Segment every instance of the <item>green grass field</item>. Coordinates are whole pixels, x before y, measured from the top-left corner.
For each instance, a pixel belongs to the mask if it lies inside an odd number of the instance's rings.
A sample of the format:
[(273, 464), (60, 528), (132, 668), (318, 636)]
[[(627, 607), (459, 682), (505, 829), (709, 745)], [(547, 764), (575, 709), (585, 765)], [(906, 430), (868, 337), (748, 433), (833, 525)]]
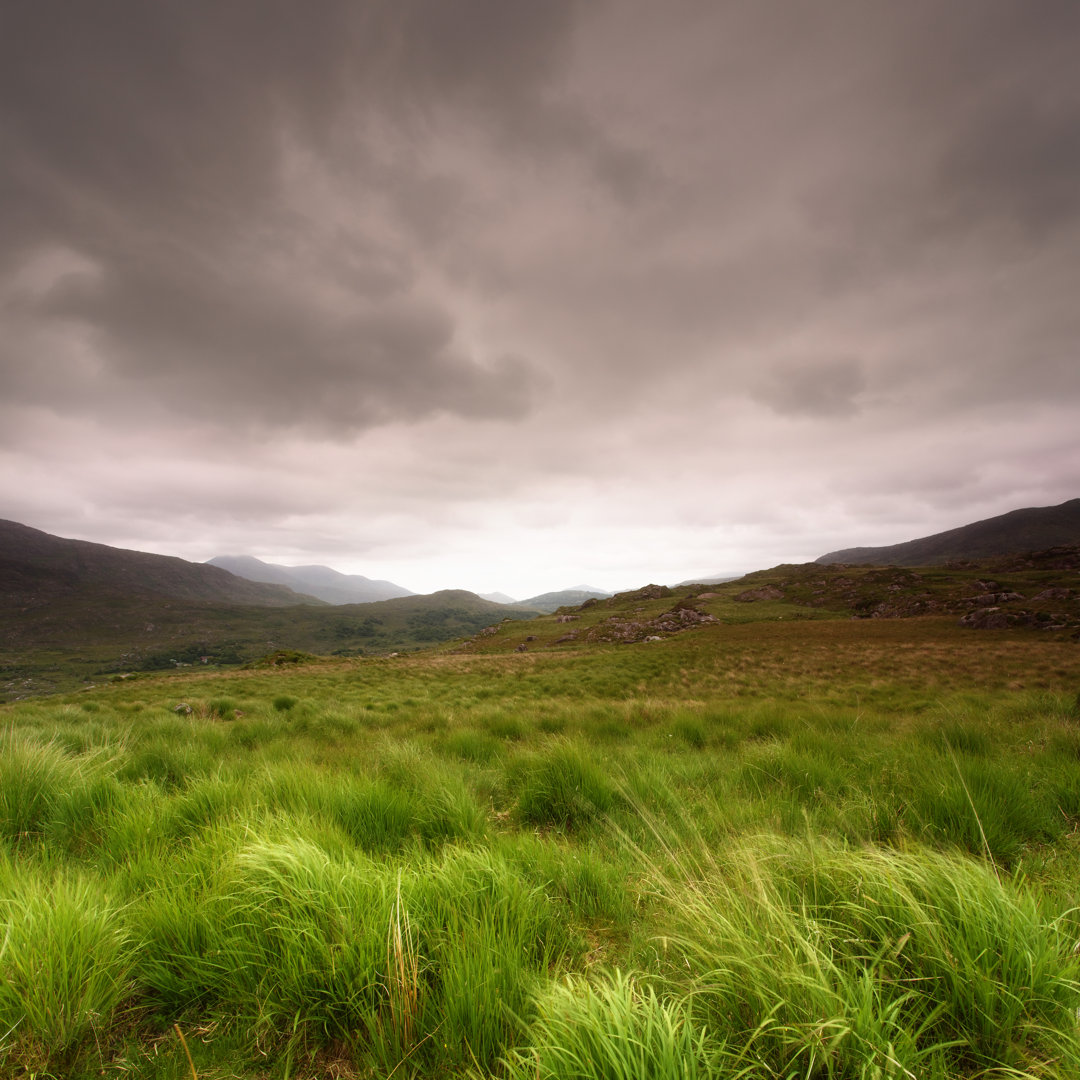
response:
[(388, 1077), (627, 1078), (1061, 1078), (1080, 1076), (1080, 646), (1063, 636), (1032, 631), (963, 631), (950, 619), (773, 618), (763, 602), (757, 618), (703, 626), (659, 641), (619, 644), (587, 639), (596, 611), (583, 611), (575, 641), (552, 645), (568, 627), (554, 618), (504, 627), (464, 648), (394, 658), (335, 660), (210, 673), (188, 670), (0, 707), (0, 1074), (13, 1077), (240, 1078)]

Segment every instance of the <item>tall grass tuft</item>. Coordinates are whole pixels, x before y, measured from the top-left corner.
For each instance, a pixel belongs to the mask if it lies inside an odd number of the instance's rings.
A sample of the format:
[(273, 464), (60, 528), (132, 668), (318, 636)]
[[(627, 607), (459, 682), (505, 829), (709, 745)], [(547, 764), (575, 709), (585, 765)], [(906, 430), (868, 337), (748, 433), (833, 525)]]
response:
[(95, 1045), (91, 1036), (110, 1027), (115, 1013), (129, 991), (128, 974), (130, 958), (128, 937), (118, 913), (106, 900), (101, 890), (81, 875), (57, 876), (49, 882), (4, 860), (0, 862), (0, 915), (6, 928), (0, 947), (0, 1064), (34, 1075), (36, 1070), (59, 1070), (84, 1048)]
[(978, 757), (963, 759), (948, 757), (931, 763), (912, 779), (909, 800), (909, 812), (913, 825), (926, 839), (957, 846), (975, 855), (984, 855), (1005, 866), (1012, 865), (1029, 843), (1050, 840), (1060, 831), (1062, 824), (1050, 800), (1037, 797), (1025, 775), (1009, 764)]
[(568, 977), (565, 982), (552, 984), (538, 999), (537, 1016), (529, 1029), (527, 1041), (508, 1056), (505, 1065), (509, 1080), (702, 1080), (720, 1075), (709, 1063), (722, 1047), (710, 1047), (705, 1030), (694, 1024), (687, 1001), (661, 1001), (652, 987), (637, 986), (633, 978), (616, 970), (610, 977), (591, 985), (581, 978)]
[(561, 742), (517, 764), (511, 779), (517, 789), (517, 816), (525, 824), (574, 830), (612, 810), (617, 803), (617, 792), (594, 759), (579, 747), (569, 742)]
[(759, 1061), (766, 1076), (861, 1077), (954, 1076), (1001, 1068), (1064, 1080), (1080, 1070), (1080, 1045), (1075, 1018), (1080, 995), (1078, 959), (1060, 924), (1044, 915), (1035, 899), (1021, 887), (999, 880), (988, 867), (970, 859), (919, 849), (904, 851), (849, 850), (821, 842), (800, 843), (773, 838), (737, 844), (718, 861), (690, 867), (685, 878), (657, 878), (657, 894), (675, 924), (667, 940), (670, 979), (693, 995), (695, 1015), (746, 1061)]
[(41, 744), (26, 738), (19, 738), (10, 731), (0, 741), (0, 836), (11, 844), (24, 845), (40, 837), (56, 802), (64, 791), (78, 785), (79, 763), (54, 744)]
[(435, 854), (416, 847), (404, 867), (344, 847), (333, 852), (315, 841), (310, 823), (306, 834), (243, 843), (239, 849), (218, 851), (199, 872), (199, 856), (191, 853), (188, 882), (160, 898), (146, 898), (139, 904), (139, 921), (147, 930), (138, 977), (162, 1018), (198, 1008), (199, 1014), (219, 1017), (262, 1047), (283, 1039), (302, 1054), (335, 1045), (387, 1072), (406, 1058), (433, 1068), (449, 1062), (460, 1068), (477, 1061), (492, 1066), (517, 1037), (537, 980), (578, 945), (561, 909), (503, 859), (487, 851), (446, 848)]
[(405, 1051), (411, 1049), (414, 1039), (414, 1032), (420, 1000), (418, 944), (414, 936), (408, 913), (401, 900), (401, 875), (399, 871), (387, 938), (387, 992), (389, 1016), (389, 1028), (398, 1045)]

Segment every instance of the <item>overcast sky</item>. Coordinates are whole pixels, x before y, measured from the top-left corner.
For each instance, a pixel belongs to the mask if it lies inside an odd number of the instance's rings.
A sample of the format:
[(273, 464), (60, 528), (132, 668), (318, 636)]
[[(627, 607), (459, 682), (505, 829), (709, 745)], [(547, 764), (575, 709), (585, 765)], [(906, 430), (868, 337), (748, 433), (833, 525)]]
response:
[(240, 552), (283, 563), (322, 563), (424, 592), (451, 586), (524, 596), (581, 583), (614, 589), (809, 560), (838, 547), (895, 543), (1025, 506), (1053, 505), (1080, 494), (1080, 5), (1073, 0), (640, 0), (154, 0), (11, 0), (0, 12), (0, 516), (63, 535), (199, 560)]

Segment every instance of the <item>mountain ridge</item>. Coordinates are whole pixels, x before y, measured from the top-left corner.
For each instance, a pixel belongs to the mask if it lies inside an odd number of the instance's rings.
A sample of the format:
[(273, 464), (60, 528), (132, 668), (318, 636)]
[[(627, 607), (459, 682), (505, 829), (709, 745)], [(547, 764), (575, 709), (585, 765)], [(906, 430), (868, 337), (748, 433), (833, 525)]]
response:
[(320, 604), (319, 600), (279, 585), (256, 583), (237, 576), (224, 569), (169, 556), (130, 550), (87, 541), (59, 537), (14, 521), (0, 520), (0, 595), (8, 604), (49, 603), (87, 588), (120, 595), (151, 594), (187, 601), (205, 601), (258, 606), (288, 606), (305, 603)]
[(335, 605), (373, 602), (417, 594), (392, 582), (368, 578), (361, 575), (345, 574), (325, 565), (287, 566), (265, 562), (251, 555), (227, 555), (211, 558), (205, 565), (217, 566), (249, 581), (279, 584)]
[(928, 536), (892, 545), (876, 547), (856, 547), (830, 552), (813, 561), (822, 564), (922, 566), (935, 565), (957, 560), (987, 558), (1023, 551), (1033, 551), (1080, 543), (1080, 497), (1052, 507), (1022, 508)]
[(426, 648), (476, 632), (495, 622), (535, 618), (539, 611), (491, 603), (465, 590), (445, 590), (425, 596), (411, 595), (370, 602), (334, 605), (279, 585), (251, 582), (217, 566), (58, 537), (16, 522), (0, 521), (0, 701), (70, 688), (105, 675), (137, 671), (160, 671), (197, 664), (219, 666), (254, 662), (270, 654), (339, 656), (384, 655), (393, 651)]

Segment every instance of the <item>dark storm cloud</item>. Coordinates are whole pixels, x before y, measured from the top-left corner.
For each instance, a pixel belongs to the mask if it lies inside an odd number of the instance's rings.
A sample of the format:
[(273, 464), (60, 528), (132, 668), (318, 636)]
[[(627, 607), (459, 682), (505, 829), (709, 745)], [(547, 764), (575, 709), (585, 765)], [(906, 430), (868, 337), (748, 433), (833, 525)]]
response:
[[(349, 129), (348, 107), (372, 107), (392, 112), (396, 123), (421, 123), (433, 107), (460, 101), (506, 119), (532, 102), (568, 31), (572, 3), (521, 4), (482, 0), (453, 3), (325, 0), (316, 6), (248, 0), (224, 4), (205, 2), (145, 4), (132, 0), (106, 0), (87, 6), (45, 1), (6, 8), (0, 81), (11, 183), (38, 229), (55, 221), (56, 199), (66, 193), (71, 202), (103, 196), (117, 209), (170, 208), (187, 220), (194, 211), (211, 216), (222, 203), (248, 204), (270, 191), (278, 126), (288, 122), (326, 150)], [(89, 208), (72, 205), (66, 223)]]
[[(2, 262), (11, 270), (56, 251), (90, 266), (49, 283), (32, 301), (9, 294), (3, 315), (13, 328), (63, 326), (83, 334), (106, 368), (97, 375), (126, 383), (126, 393), (169, 393), (197, 384), (214, 392), (192, 398), (191, 408), (224, 417), (345, 428), (445, 409), (469, 417), (518, 417), (529, 408), (531, 378), (525, 360), (471, 355), (455, 342), (455, 317), (440, 300), (414, 288), (414, 264), (456, 207), (455, 184), (367, 145), (373, 115), (405, 141), (430, 124), (436, 111), (459, 107), (474, 122), (507, 132), (528, 118), (547, 141), (574, 125), (548, 118), (537, 91), (565, 43), (572, 4), (440, 3), (145, 3), (108, 1), (92, 4), (39, 3), (7, 7), (0, 42), (0, 117)], [(362, 201), (383, 202), (407, 234), (390, 243), (355, 233), (291, 267), (314, 280), (290, 282), (267, 268), (294, 259), (307, 223), (294, 219), (278, 200), (282, 139), (306, 145), (327, 169), (345, 168)], [(7, 349), (6, 364), (34, 363), (44, 384), (64, 377), (63, 366), (50, 372), (48, 353), (14, 358)], [(311, 292), (335, 292), (333, 305)]]
[(1039, 236), (1054, 228), (1075, 226), (1080, 209), (1080, 93), (1071, 101), (1035, 102), (1019, 97), (1000, 103), (998, 108), (981, 113), (942, 158), (940, 177), (964, 212), (1010, 223)]
[(859, 362), (852, 358), (820, 358), (812, 357), (775, 363), (754, 396), (782, 415), (833, 418), (853, 415), (858, 409), (856, 398), (865, 388), (865, 378)]
[(345, 429), (398, 417), (407, 419), (442, 409), (473, 417), (520, 416), (528, 407), (532, 376), (525, 364), (502, 358), (483, 366), (454, 347), (452, 320), (442, 309), (404, 295), (386, 296), (384, 289), (374, 287), (375, 302), (356, 294), (345, 313), (330, 311), (298, 297), (281, 284), (254, 283), (199, 261), (147, 258), (130, 266), (117, 263), (98, 274), (72, 275), (58, 283), (35, 307), (39, 315), (91, 328), (98, 353), (109, 358), (109, 373), (116, 379), (156, 384), (162, 397), (183, 402), (186, 414), (224, 417), (240, 423), (254, 422)]
[[(981, 234), (1005, 256), (1043, 243), (1051, 228), (1075, 228), (1080, 207), (1080, 82), (1075, 77), (1076, 53), (1080, 40), (1080, 6), (1070, 2), (1024, 3), (1014, 0), (996, 0), (975, 5), (916, 2), (900, 5), (859, 5), (874, 14), (878, 29), (870, 55), (878, 58), (873, 72), (862, 80), (841, 118), (851, 123), (842, 172), (808, 194), (812, 212), (826, 211), (826, 220), (853, 276), (916, 264), (928, 256), (939, 258), (946, 246)], [(811, 126), (811, 133), (829, 130), (827, 119)], [(848, 61), (838, 53), (833, 58), (841, 71)], [(868, 43), (852, 38), (847, 45), (855, 49)]]
[(930, 158), (928, 196), (938, 198), (933, 219), (938, 227), (950, 221), (959, 226), (1013, 225), (1030, 233), (1030, 241), (1042, 241), (1045, 228), (1075, 226), (1080, 205), (1080, 82), (1075, 78), (1077, 49), (1080, 44), (1080, 7), (1068, 0), (1029, 4), (1009, 0), (970, 8), (958, 4), (941, 8), (941, 21), (932, 24), (932, 32), (909, 35), (906, 56), (911, 67), (904, 73), (907, 93), (898, 95), (898, 103), (913, 105), (927, 134), (937, 133), (937, 150)]

